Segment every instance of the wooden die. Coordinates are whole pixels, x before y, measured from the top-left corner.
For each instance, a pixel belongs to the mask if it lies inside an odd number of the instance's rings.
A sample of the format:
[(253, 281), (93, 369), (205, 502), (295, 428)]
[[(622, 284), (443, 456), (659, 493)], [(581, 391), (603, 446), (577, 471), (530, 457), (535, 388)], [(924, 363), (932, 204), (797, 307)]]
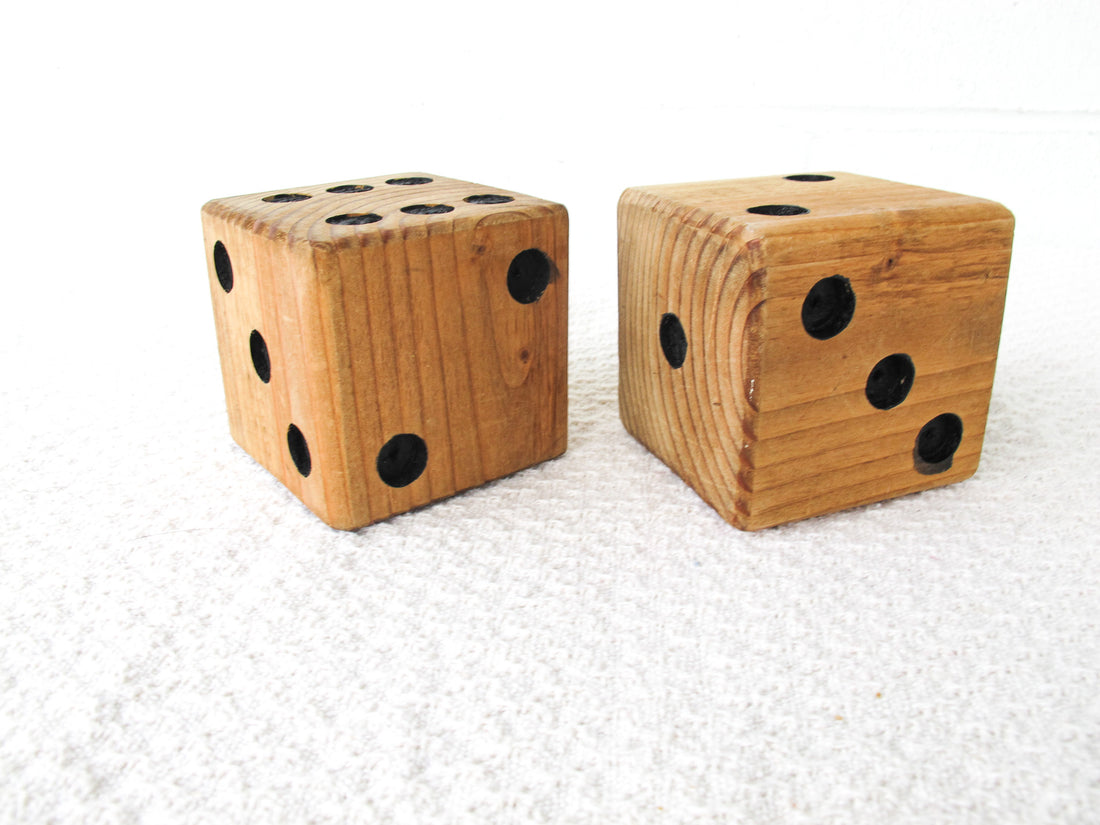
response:
[(843, 173), (828, 173), (641, 187), (625, 190), (619, 202), (620, 410), (625, 427), (736, 527), (753, 530), (959, 481), (975, 473), (981, 451), (999, 341), (1014, 224), (1010, 211), (991, 201)]
[(210, 201), (202, 210), (211, 291), (231, 432), (236, 441), (328, 524), (351, 530), (562, 454), (567, 444), (567, 215), (564, 206), (512, 192), (420, 173), (301, 187)]

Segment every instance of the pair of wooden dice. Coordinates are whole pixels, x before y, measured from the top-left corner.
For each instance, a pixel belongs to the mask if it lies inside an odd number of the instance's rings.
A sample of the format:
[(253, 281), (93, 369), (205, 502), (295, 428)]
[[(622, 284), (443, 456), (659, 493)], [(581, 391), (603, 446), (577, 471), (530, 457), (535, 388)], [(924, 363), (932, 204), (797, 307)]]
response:
[[(972, 475), (979, 460), (998, 346), (1014, 224), (1011, 212), (994, 202), (840, 172), (631, 188), (619, 202), (620, 410), (625, 427), (737, 528), (757, 529), (957, 481)], [(333, 528), (354, 529), (557, 456), (567, 447), (567, 216), (564, 206), (519, 194), (425, 173), (320, 185), (211, 201), (202, 209), (210, 280), (231, 431), (239, 444)]]

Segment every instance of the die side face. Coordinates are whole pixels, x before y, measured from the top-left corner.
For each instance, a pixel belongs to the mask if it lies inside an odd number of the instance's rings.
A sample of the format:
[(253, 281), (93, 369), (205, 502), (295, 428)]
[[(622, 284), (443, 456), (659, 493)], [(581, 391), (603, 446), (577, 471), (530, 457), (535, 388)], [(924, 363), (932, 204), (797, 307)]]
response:
[[(696, 352), (679, 371), (665, 368), (663, 408), (682, 418), (707, 406), (726, 409), (737, 396), (712, 378), (728, 373), (727, 385), (742, 388), (739, 413), (743, 437), (736, 457), (707, 429), (693, 431), (690, 441), (676, 442), (676, 428), (669, 428), (663, 445), (654, 450), (652, 432), (635, 433), (731, 522), (744, 529), (755, 529), (962, 480), (974, 472), (980, 454), (998, 344), (1012, 236), (1012, 216), (989, 201), (834, 172), (827, 180), (791, 181), (779, 178), (648, 188), (643, 196), (668, 203), (667, 213), (718, 227), (745, 262), (739, 279), (751, 305), (745, 325), (730, 326), (742, 350), (723, 364), (711, 364), (712, 354), (736, 345), (692, 336)], [(684, 306), (681, 293), (660, 299), (706, 316), (728, 312), (706, 301)], [(713, 453), (709, 478), (690, 467), (704, 462), (687, 456), (708, 449)], [(636, 340), (653, 327), (654, 307), (637, 320)], [(668, 279), (682, 284), (682, 267), (672, 256)], [(624, 410), (624, 420), (665, 416)], [(705, 282), (712, 289), (719, 275), (712, 271)], [(759, 214), (748, 211), (752, 204), (771, 208)], [(729, 490), (738, 491), (731, 508)]]
[(754, 276), (750, 247), (756, 240), (740, 226), (716, 214), (642, 190), (626, 190), (619, 204), (619, 294), (620, 414), (626, 429), (680, 476), (730, 522), (742, 524), (751, 506), (752, 468), (742, 457), (755, 441), (756, 414), (751, 387), (742, 367), (744, 342), (758, 339), (755, 309), (763, 301), (762, 280)]
[[(561, 205), (429, 174), (384, 177), (213, 201), (204, 208), (204, 224), (224, 380), (233, 438), (330, 525), (351, 530), (562, 454), (566, 440), (567, 215)], [(234, 262), (233, 288), (227, 293), (217, 273), (217, 243), (225, 246)], [(264, 338), (270, 375), (266, 383), (256, 367), (253, 328)], [(279, 194), (310, 196), (297, 199), (263, 200)], [(293, 423), (302, 437), (287, 433)]]

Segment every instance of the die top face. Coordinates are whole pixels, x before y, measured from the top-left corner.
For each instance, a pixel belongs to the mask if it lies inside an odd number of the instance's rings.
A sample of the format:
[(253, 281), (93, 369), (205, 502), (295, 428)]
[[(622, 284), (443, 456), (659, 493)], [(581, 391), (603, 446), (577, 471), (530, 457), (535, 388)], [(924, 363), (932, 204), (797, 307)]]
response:
[(202, 210), (210, 283), (231, 432), (240, 445), (331, 526), (353, 529), (522, 469), (564, 452), (567, 434), (567, 309), (568, 217), (564, 207), (548, 201), (428, 174), (405, 174), (212, 200)]
[(1012, 213), (991, 201), (836, 172), (817, 175), (653, 186), (626, 190), (620, 203), (621, 403), (625, 425), (736, 526), (754, 529), (961, 480), (975, 471), (980, 452), (999, 339), (1013, 230)]
[(251, 232), (290, 245), (304, 244), (319, 247), (380, 243), (397, 235), (404, 237), (420, 228), (462, 232), (490, 219), (497, 222), (531, 219), (551, 210), (565, 210), (560, 205), (539, 198), (428, 173), (416, 172), (289, 188), (213, 200), (204, 205), (203, 212), (241, 226)]
[[(1011, 218), (1011, 212), (996, 202), (954, 193), (848, 173), (834, 172), (633, 187), (624, 193), (626, 200), (648, 195), (666, 208), (694, 210), (727, 233), (759, 238), (801, 234), (821, 224), (872, 227), (880, 226), (893, 215), (911, 215), (915, 212), (930, 211), (941, 221), (944, 217), (974, 215), (982, 219)], [(811, 252), (802, 246), (799, 251)]]

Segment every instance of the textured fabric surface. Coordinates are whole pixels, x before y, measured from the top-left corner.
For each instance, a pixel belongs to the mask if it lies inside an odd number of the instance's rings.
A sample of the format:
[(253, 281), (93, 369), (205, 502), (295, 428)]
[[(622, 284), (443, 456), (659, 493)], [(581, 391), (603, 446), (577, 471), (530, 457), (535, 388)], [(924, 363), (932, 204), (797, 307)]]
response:
[(571, 444), (564, 458), (352, 534), (326, 528), (229, 439), (204, 284), (167, 322), (154, 312), (113, 325), (73, 312), (61, 336), (18, 321), (6, 337), (0, 583), (0, 820), (31, 822), (866, 822), (1089, 822), (1100, 808), (1100, 582), (1097, 449), (1098, 380), (1092, 336), (1098, 289), (1070, 259), (1057, 264), (1018, 249), (983, 462), (977, 476), (963, 484), (753, 534), (734, 531), (623, 430), (617, 420), (614, 276), (574, 265), (571, 328)]
[[(165, 263), (159, 282), (131, 267), (122, 284), (149, 284), (141, 313), (59, 296), (48, 325), (35, 313), (13, 313), (2, 334), (4, 459), (0, 464), (0, 822), (303, 823), (751, 822), (756, 823), (1095, 822), (1100, 806), (1100, 541), (1095, 313), (1099, 295), (1095, 253), (1049, 250), (1025, 235), (1016, 252), (984, 457), (977, 475), (966, 483), (749, 535), (732, 529), (622, 429), (617, 419), (613, 243), (573, 249), (571, 322), (571, 442), (563, 458), (355, 533), (333, 532), (230, 441), (201, 259)], [(152, 260), (154, 238), (133, 259)], [(107, 262), (93, 276), (113, 284)]]

